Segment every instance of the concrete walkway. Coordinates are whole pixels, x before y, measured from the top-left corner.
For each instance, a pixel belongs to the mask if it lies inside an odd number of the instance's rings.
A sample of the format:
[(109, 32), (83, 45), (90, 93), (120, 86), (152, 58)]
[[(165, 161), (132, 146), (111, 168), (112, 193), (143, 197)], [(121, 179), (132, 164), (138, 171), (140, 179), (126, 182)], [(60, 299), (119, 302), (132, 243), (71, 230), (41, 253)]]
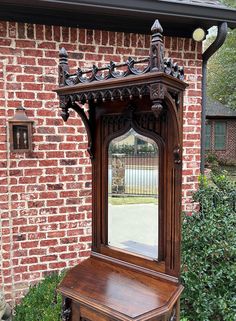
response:
[(148, 256), (156, 259), (158, 255), (158, 207), (156, 204), (141, 204), (119, 205), (113, 205), (109, 204), (108, 212), (109, 236), (108, 234), (109, 245), (117, 247), (132, 252)]

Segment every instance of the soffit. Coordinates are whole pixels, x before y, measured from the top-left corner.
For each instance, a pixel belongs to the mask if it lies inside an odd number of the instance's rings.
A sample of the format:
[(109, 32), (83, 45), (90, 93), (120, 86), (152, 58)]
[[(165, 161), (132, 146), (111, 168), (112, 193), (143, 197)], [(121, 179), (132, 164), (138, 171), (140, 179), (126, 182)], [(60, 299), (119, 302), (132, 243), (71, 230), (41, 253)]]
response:
[(72, 0), (34, 0), (33, 2), (29, 0), (0, 0), (1, 10), (0, 15), (0, 19), (6, 20), (55, 25), (61, 25), (85, 28), (130, 32), (150, 34), (150, 27), (154, 19), (159, 19), (163, 27), (165, 35), (191, 37), (193, 30), (197, 27), (201, 27), (207, 29), (222, 22), (227, 21), (231, 28), (236, 28), (236, 10), (227, 7), (214, 0), (201, 1), (201, 0), (136, 0), (128, 0), (124, 1), (116, 0), (89, 0), (80, 1)]

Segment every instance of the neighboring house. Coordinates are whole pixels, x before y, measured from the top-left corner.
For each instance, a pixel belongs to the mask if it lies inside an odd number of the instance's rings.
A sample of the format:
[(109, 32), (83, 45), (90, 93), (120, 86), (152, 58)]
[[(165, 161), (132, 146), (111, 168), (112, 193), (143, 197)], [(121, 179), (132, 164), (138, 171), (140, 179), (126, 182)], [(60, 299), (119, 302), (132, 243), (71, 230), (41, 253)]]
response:
[[(0, 279), (6, 298), (14, 303), (25, 293), (30, 285), (37, 282), (45, 275), (53, 271), (59, 271), (74, 265), (89, 255), (91, 238), (91, 164), (87, 150), (87, 139), (84, 128), (79, 117), (72, 112), (66, 124), (61, 119), (58, 109), (58, 98), (53, 91), (58, 85), (58, 49), (64, 46), (68, 52), (71, 71), (79, 67), (89, 67), (94, 64), (106, 65), (111, 61), (122, 62), (130, 56), (141, 58), (149, 55), (150, 41), (150, 28), (157, 17), (164, 29), (165, 57), (170, 56), (185, 67), (185, 80), (189, 85), (186, 91), (184, 103), (183, 150), (183, 209), (190, 212), (193, 208), (192, 201), (192, 192), (197, 189), (200, 170), (200, 160), (202, 53), (202, 44), (192, 40), (192, 33), (197, 26), (206, 29), (226, 21), (232, 29), (236, 27), (236, 11), (226, 7), (215, 0), (129, 0), (125, 1), (115, 0), (72, 1), (48, 0), (23, 1), (13, 0), (0, 0), (0, 108), (1, 139), (0, 144), (0, 200), (1, 204), (0, 219), (1, 240), (0, 247)], [(28, 118), (33, 121), (32, 152), (14, 153), (10, 150), (9, 138), (9, 120), (14, 116), (16, 108), (21, 106), (25, 108)]]
[(236, 111), (233, 110), (216, 101), (213, 101), (209, 99), (207, 103), (206, 116), (206, 153), (210, 153), (216, 155), (218, 159), (227, 164), (236, 164)]

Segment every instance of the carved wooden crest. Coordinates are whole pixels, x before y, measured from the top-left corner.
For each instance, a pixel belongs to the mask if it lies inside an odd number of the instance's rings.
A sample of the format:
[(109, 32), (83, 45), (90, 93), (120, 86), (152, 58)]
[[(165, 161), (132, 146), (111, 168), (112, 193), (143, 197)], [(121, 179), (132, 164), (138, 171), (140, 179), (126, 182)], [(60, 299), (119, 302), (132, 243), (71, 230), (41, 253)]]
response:
[[(87, 103), (90, 109), (95, 106), (108, 102), (112, 102), (117, 100), (127, 102), (127, 105), (137, 99), (142, 99), (148, 96), (152, 103), (151, 110), (156, 119), (162, 115), (165, 109), (165, 97), (170, 96), (173, 102), (177, 111), (180, 100), (181, 84), (178, 90), (178, 84), (183, 82), (184, 76), (184, 69), (180, 67), (169, 58), (164, 58), (163, 30), (158, 20), (156, 20), (151, 28), (152, 38), (149, 57), (139, 60), (129, 57), (126, 62), (115, 64), (112, 60), (107, 66), (101, 67), (94, 65), (88, 70), (77, 69), (77, 72), (70, 74), (68, 64), (68, 55), (64, 47), (61, 49), (59, 55), (59, 89), (56, 90), (59, 96), (60, 102), (61, 116), (65, 122), (69, 117), (69, 108), (74, 109), (80, 116), (85, 125), (87, 131), (89, 143), (88, 150), (91, 158), (93, 158), (93, 150), (92, 129), (91, 120), (84, 111), (82, 105)], [(139, 68), (140, 64), (143, 68)]]

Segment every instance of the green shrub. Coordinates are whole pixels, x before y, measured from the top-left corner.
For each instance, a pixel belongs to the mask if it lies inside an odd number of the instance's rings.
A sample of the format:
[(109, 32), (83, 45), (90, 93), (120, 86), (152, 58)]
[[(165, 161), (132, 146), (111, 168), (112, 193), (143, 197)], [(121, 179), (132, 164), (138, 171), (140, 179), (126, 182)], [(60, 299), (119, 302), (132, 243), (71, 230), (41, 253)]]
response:
[(194, 194), (194, 200), (199, 202), (200, 208), (199, 212), (195, 213), (191, 216), (185, 216), (183, 221), (182, 240), (182, 282), (185, 287), (182, 297), (181, 307), (182, 309), (182, 317), (186, 317), (190, 321), (236, 321), (236, 214), (235, 210), (236, 194), (236, 187), (235, 183), (230, 182), (226, 176), (223, 174), (216, 176), (212, 176), (212, 181), (209, 183), (205, 177), (201, 178), (199, 190)]
[(216, 172), (217, 174), (220, 170), (219, 163), (219, 160), (216, 154), (212, 153), (208, 153), (205, 158), (206, 166), (212, 169), (212, 171)]
[(30, 287), (29, 291), (26, 295), (22, 300), (20, 304), (16, 306), (15, 311), (14, 321), (59, 321), (60, 319), (61, 308), (62, 300), (61, 295), (57, 294), (55, 289), (62, 278), (63, 274), (53, 274), (48, 276), (41, 282), (34, 286)]

